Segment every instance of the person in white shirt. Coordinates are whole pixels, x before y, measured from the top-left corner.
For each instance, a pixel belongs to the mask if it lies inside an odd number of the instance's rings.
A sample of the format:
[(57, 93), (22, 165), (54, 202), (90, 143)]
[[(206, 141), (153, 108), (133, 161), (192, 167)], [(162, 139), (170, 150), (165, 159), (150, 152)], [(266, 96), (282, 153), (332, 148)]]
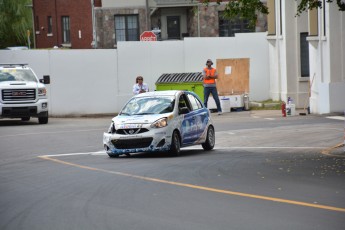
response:
[(149, 92), (149, 88), (147, 84), (143, 82), (143, 78), (142, 76), (138, 76), (136, 79), (136, 83), (133, 87), (133, 93), (136, 94), (142, 93)]

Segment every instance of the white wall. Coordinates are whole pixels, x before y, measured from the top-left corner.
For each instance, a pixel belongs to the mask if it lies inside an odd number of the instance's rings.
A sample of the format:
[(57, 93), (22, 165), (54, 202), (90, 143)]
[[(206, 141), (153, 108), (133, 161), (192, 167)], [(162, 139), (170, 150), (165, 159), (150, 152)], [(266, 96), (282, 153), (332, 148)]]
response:
[(269, 92), (270, 90), (269, 74), (268, 51), (268, 43), (266, 37), (266, 33), (244, 33), (242, 34), (238, 34), (234, 37), (220, 38), (185, 38), (185, 54), (186, 72), (201, 72), (203, 67), (205, 66), (206, 60), (210, 58), (216, 65), (216, 59), (241, 58), (250, 58), (250, 71), (249, 73), (250, 83), (249, 87), (251, 100), (265, 100), (270, 98)]
[[(335, 112), (345, 112), (345, 104), (344, 100), (345, 96), (345, 15), (343, 12), (339, 11), (337, 5), (332, 3), (333, 4), (326, 4), (325, 10), (326, 12), (326, 28), (323, 28), (323, 13), (319, 9), (319, 36), (309, 41), (310, 43), (310, 72), (315, 74), (315, 78), (311, 88), (310, 108), (312, 113), (316, 113), (321, 114)], [(326, 29), (326, 36), (322, 33)]]
[[(270, 94), (271, 98), (276, 100), (280, 99), (286, 101), (288, 96), (292, 97), (297, 108), (302, 108), (309, 105), (312, 113), (320, 114), (336, 112), (343, 112), (345, 108), (344, 98), (345, 94), (345, 14), (340, 11), (335, 3), (326, 3), (325, 7), (326, 17), (326, 25), (323, 29), (323, 9), (318, 11), (319, 28), (319, 36), (312, 37), (308, 37), (309, 45), (309, 61), (310, 77), (301, 77), (300, 56), (300, 32), (307, 32), (308, 14), (304, 12), (300, 17), (295, 17), (298, 2), (286, 0), (276, 1), (276, 16), (277, 36), (268, 36), (269, 46), (270, 80)], [(309, 84), (308, 80), (312, 82), (310, 99), (309, 96)], [(282, 18), (282, 34), (280, 34), (280, 19)], [(326, 29), (326, 37), (323, 32)], [(280, 8), (279, 3), (282, 4)], [(281, 10), (282, 17), (280, 17)]]
[(206, 60), (212, 58), (215, 64), (217, 59), (234, 58), (250, 58), (250, 92), (249, 96), (251, 100), (264, 100), (269, 98), (268, 44), (266, 38), (266, 33), (254, 33), (252, 34), (242, 34), (232, 38), (187, 38), (183, 41), (141, 42), (118, 42), (118, 49), (70, 50), (26, 50), (22, 51), (0, 50), (0, 63), (28, 63), (40, 78), (44, 75), (51, 75), (51, 83), (48, 87), (48, 95), (50, 99), (49, 107), (51, 115), (60, 116), (114, 113), (118, 112), (126, 101), (132, 97), (132, 89), (136, 76), (142, 75), (145, 82), (149, 84), (151, 90), (155, 90), (155, 84), (158, 78), (165, 73), (201, 72)]

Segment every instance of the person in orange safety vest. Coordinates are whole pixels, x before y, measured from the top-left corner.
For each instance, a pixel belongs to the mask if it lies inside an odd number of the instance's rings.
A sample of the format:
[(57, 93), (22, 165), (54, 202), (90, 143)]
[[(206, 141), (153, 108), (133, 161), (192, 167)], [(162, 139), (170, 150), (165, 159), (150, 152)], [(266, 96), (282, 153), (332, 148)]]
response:
[(212, 67), (213, 63), (211, 59), (208, 59), (206, 63), (207, 67), (204, 68), (202, 72), (203, 77), (204, 95), (204, 104), (206, 108), (207, 106), (208, 99), (211, 93), (212, 95), (217, 107), (218, 115), (221, 115), (222, 111), (219, 98), (218, 95), (218, 93), (216, 85), (216, 79), (218, 78), (218, 74), (215, 68)]

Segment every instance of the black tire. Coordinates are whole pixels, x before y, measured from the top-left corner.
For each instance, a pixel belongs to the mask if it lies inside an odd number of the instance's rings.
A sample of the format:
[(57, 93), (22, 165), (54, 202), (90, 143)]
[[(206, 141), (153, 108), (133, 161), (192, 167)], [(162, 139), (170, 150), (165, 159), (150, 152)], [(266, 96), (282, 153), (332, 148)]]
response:
[(24, 121), (29, 121), (30, 119), (30, 117), (22, 117), (21, 120)]
[(43, 116), (45, 117), (38, 117), (39, 124), (47, 124), (48, 122), (48, 116)]
[(215, 145), (215, 133), (214, 128), (213, 126), (209, 126), (207, 131), (207, 135), (205, 143), (202, 144), (203, 149), (207, 151), (213, 149)]
[(173, 156), (177, 156), (179, 155), (181, 150), (179, 149), (181, 148), (180, 137), (177, 131), (175, 130), (173, 133), (172, 138), (170, 150), (170, 152)]
[(120, 156), (118, 154), (114, 154), (108, 153), (108, 156), (111, 158), (118, 158)]

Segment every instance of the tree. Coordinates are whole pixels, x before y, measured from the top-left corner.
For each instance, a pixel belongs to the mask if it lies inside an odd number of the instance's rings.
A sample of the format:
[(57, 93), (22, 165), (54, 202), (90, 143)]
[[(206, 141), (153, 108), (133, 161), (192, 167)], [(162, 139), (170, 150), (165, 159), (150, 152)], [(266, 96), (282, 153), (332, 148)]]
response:
[[(268, 14), (268, 7), (259, 0), (231, 0), (227, 3), (224, 13), (225, 18), (234, 19), (237, 17), (249, 20), (249, 26), (254, 27), (257, 20), (257, 13), (259, 12), (264, 14)], [(305, 11), (316, 8), (322, 8), (322, 0), (301, 0), (297, 7), (296, 15), (298, 16)], [(327, 3), (331, 3), (335, 2), (339, 8), (340, 11), (345, 11), (345, 2), (342, 0), (326, 0)], [(208, 5), (211, 0), (201, 0), (204, 4)], [(224, 1), (224, 2), (227, 0), (215, 0), (219, 4)]]
[(27, 30), (32, 31), (32, 10), (29, 5), (32, 5), (32, 0), (0, 0), (0, 48), (4, 48), (10, 46), (17, 46), (28, 45), (27, 36)]

